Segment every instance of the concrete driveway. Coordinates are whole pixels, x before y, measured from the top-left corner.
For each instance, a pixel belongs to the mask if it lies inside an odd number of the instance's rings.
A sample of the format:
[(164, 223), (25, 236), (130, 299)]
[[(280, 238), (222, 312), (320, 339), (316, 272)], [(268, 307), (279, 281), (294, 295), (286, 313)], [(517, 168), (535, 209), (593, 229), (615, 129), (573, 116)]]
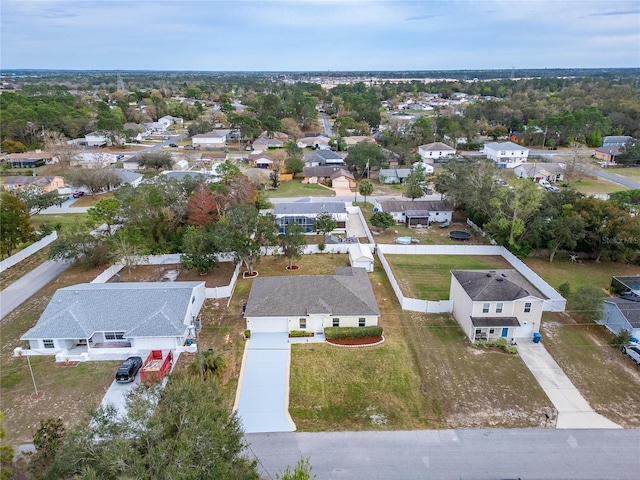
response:
[(245, 348), (243, 363), (234, 409), (241, 420), (245, 433), (285, 432), (295, 431), (295, 426), (288, 412), (290, 349), (287, 333), (253, 333)]
[(596, 413), (576, 388), (547, 351), (542, 343), (536, 343), (523, 341), (518, 343), (519, 354), (553, 404), (558, 413), (556, 425), (557, 429), (585, 429), (608, 428), (622, 428), (617, 424)]

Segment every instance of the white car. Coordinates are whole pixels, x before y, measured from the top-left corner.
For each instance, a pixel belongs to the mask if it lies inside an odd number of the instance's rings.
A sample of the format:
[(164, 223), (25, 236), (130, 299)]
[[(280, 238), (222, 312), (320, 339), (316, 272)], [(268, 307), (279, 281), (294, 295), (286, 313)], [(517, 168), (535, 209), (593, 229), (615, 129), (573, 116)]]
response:
[(630, 357), (639, 365), (640, 365), (640, 345), (634, 344), (630, 344), (632, 345), (623, 346), (621, 350)]

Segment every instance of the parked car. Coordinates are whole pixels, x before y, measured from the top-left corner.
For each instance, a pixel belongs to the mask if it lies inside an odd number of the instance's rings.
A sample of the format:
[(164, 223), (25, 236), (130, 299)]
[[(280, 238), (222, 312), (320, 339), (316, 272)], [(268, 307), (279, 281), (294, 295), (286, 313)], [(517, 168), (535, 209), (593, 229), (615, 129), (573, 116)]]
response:
[(545, 187), (547, 191), (559, 192), (560, 190), (560, 188), (556, 186), (550, 185)]
[(174, 148), (178, 148), (178, 145), (174, 143), (170, 143), (169, 146), (170, 147)]
[(639, 365), (640, 365), (640, 345), (628, 345), (622, 347), (622, 352), (626, 354), (630, 357)]
[(117, 160), (119, 160), (125, 157), (125, 155), (123, 154), (118, 154), (116, 157)]
[(83, 196), (85, 192), (81, 191), (76, 191), (78, 192), (74, 192), (72, 196), (74, 197), (72, 198), (79, 198)]
[(117, 371), (115, 378), (116, 382), (120, 383), (124, 383), (133, 382), (143, 363), (142, 358), (138, 356), (134, 356), (126, 359), (120, 366)]

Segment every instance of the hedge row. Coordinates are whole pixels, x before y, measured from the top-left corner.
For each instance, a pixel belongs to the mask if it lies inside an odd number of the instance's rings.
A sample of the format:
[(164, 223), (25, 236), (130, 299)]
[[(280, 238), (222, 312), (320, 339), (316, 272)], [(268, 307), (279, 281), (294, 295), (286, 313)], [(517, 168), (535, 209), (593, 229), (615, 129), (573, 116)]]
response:
[(293, 330), (289, 332), (289, 336), (292, 337), (310, 337), (314, 336), (314, 333), (312, 332), (300, 330)]
[(478, 340), (472, 344), (477, 348), (499, 348), (503, 349), (507, 353), (512, 354), (516, 354), (518, 351), (517, 347), (509, 344), (505, 338), (501, 338), (493, 341)]
[(383, 332), (383, 328), (378, 326), (370, 326), (366, 327), (328, 327), (324, 329), (325, 337), (327, 340), (371, 337), (381, 337)]

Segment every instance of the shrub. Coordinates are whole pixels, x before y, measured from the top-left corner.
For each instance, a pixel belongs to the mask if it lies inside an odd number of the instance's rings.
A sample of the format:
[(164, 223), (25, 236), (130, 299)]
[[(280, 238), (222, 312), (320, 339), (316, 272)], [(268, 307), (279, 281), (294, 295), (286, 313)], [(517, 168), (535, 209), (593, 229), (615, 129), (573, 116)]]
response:
[(568, 298), (571, 292), (571, 287), (569, 282), (565, 282), (558, 286), (558, 291), (565, 299)]
[(246, 339), (251, 338), (251, 330), (247, 329), (246, 331), (245, 329), (244, 335)]
[(620, 348), (629, 344), (631, 340), (631, 333), (624, 329), (611, 340), (610, 345), (616, 348)]
[(501, 339), (490, 341), (482, 340), (474, 342), (473, 346), (477, 348), (494, 348), (503, 349), (506, 353), (513, 354), (517, 353), (517, 347), (509, 344), (505, 338), (499, 338)]
[(389, 228), (395, 225), (396, 223), (393, 217), (390, 213), (386, 212), (376, 212), (370, 217), (370, 222), (373, 226), (378, 228), (385, 229)]
[(293, 330), (289, 332), (289, 336), (297, 338), (298, 337), (310, 337), (314, 336), (313, 332), (306, 331), (300, 330)]
[(381, 337), (383, 332), (382, 327), (376, 326), (371, 326), (367, 327), (326, 327), (324, 330), (326, 340), (339, 339), (361, 338), (370, 337)]

